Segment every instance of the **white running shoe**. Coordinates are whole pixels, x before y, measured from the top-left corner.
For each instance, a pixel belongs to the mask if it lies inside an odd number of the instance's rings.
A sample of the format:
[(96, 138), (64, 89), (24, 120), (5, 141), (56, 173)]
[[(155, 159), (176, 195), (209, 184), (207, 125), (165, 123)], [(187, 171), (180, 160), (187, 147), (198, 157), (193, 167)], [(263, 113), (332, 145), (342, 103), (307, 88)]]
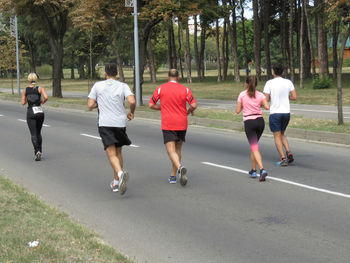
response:
[(111, 190), (114, 192), (118, 192), (119, 191), (118, 186), (118, 185), (114, 183), (114, 179), (110, 184)]
[(119, 177), (119, 191), (120, 195), (124, 195), (127, 189), (127, 182), (129, 178), (129, 175), (127, 171), (123, 171), (123, 172)]
[(184, 186), (187, 184), (188, 179), (186, 175), (187, 171), (187, 170), (184, 166), (180, 166), (180, 167), (177, 172), (178, 172), (180, 181), (180, 183), (183, 187)]

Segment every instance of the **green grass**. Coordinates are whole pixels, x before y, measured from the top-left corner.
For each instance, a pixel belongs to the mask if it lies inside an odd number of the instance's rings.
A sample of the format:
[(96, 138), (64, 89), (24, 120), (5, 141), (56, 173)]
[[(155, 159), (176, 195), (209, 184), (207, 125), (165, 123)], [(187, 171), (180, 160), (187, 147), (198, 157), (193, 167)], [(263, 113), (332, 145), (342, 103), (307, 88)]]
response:
[[(206, 79), (202, 82), (198, 82), (195, 71), (192, 72), (193, 77), (193, 83), (189, 84), (184, 81), (180, 82), (192, 89), (195, 98), (201, 98), (212, 99), (235, 100), (240, 92), (244, 89), (244, 82), (245, 76), (243, 71), (241, 71), (241, 83), (235, 83), (232, 74), (232, 69), (229, 73), (228, 81), (217, 83), (216, 70), (208, 70), (206, 74)], [(298, 95), (298, 100), (291, 103), (321, 105), (336, 105), (337, 95), (336, 83), (334, 81), (332, 89), (316, 90), (312, 89), (312, 80), (309, 79), (305, 81), (303, 90), (299, 88), (299, 80), (296, 78), (295, 85)], [(69, 79), (70, 75), (70, 70), (65, 68), (64, 72), (65, 78), (62, 82), (62, 91), (71, 91), (88, 93), (93, 83), (88, 80), (73, 80)], [(151, 95), (157, 86), (165, 82), (167, 78), (167, 71), (163, 69), (157, 73), (157, 83), (151, 83), (149, 73), (145, 72), (144, 76), (145, 80), (143, 87), (143, 95)], [(343, 106), (350, 106), (350, 68), (344, 68), (343, 72)], [(41, 78), (39, 84), (45, 88), (50, 94), (52, 89), (52, 82), (50, 76), (46, 74), (41, 74)], [(132, 88), (133, 84), (133, 72), (130, 68), (126, 68), (124, 72), (126, 79), (126, 81)], [(11, 79), (0, 79), (0, 88), (11, 88)], [(263, 76), (263, 80), (258, 83), (258, 90), (262, 91), (266, 80), (266, 76)], [(22, 78), (21, 83), (22, 90), (27, 85), (26, 80)], [(15, 94), (17, 92), (16, 81), (13, 81)], [(100, 67), (99, 69), (101, 77), (104, 68)], [(44, 65), (43, 72), (47, 71)]]
[[(0, 175), (0, 262), (8, 263), (22, 262), (20, 263), (42, 262), (44, 263), (53, 262), (57, 263), (62, 262), (111, 262), (122, 263), (131, 262), (111, 247), (103, 242), (96, 234), (70, 219), (67, 215), (50, 207), (33, 195), (28, 193), (22, 188), (14, 184), (9, 180)], [(39, 246), (35, 248), (30, 248), (27, 243), (35, 240), (39, 240)]]

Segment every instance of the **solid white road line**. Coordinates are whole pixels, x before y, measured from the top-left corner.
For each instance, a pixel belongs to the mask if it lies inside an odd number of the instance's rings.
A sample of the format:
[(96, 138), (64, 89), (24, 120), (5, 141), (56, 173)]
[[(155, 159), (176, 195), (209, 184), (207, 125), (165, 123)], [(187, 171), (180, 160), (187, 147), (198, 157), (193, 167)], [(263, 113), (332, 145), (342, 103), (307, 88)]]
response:
[[(338, 192), (331, 191), (326, 189), (319, 188), (303, 184), (302, 184), (287, 180), (269, 176), (268, 175), (268, 179), (284, 183), (296, 186), (303, 188), (320, 192), (325, 193), (332, 195), (338, 196), (350, 199), (350, 195)], [(248, 171), (246, 171), (239, 169), (227, 166), (220, 165), (208, 162), (202, 162), (203, 164), (220, 168), (228, 170), (230, 170), (242, 173), (248, 175)]]
[(5, 115), (0, 114), (0, 118), (1, 117)]
[[(27, 123), (27, 121), (23, 119), (16, 119), (19, 121)], [(45, 127), (52, 127), (50, 125), (44, 124), (42, 125)]]
[[(80, 134), (80, 135), (92, 138), (101, 140), (101, 137), (96, 136), (87, 134)], [(131, 147), (138, 148), (141, 147), (133, 144), (132, 144), (128, 146), (130, 146)]]

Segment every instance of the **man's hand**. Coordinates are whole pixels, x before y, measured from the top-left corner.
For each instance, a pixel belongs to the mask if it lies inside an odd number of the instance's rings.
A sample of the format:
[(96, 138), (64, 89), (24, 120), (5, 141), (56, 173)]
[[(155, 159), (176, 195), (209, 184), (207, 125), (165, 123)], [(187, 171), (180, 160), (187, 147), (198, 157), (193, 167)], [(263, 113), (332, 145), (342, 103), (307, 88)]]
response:
[(134, 113), (129, 112), (127, 115), (128, 120), (130, 121), (130, 120), (134, 119)]

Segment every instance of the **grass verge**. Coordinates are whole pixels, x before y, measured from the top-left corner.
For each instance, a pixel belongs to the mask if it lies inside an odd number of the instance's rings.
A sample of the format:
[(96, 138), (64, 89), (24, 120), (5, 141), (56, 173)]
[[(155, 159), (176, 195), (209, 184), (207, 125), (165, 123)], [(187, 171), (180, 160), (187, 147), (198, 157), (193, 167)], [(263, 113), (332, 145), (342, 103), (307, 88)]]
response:
[[(131, 262), (113, 248), (102, 242), (96, 234), (70, 219), (67, 215), (57, 210), (50, 207), (33, 195), (28, 193), (22, 188), (16, 185), (9, 180), (0, 175), (0, 262), (7, 263), (21, 262), (22, 263), (39, 262), (53, 262), (57, 263), (72, 262), (109, 262), (124, 263)], [(39, 246), (35, 247), (29, 247), (28, 242), (39, 240)]]

